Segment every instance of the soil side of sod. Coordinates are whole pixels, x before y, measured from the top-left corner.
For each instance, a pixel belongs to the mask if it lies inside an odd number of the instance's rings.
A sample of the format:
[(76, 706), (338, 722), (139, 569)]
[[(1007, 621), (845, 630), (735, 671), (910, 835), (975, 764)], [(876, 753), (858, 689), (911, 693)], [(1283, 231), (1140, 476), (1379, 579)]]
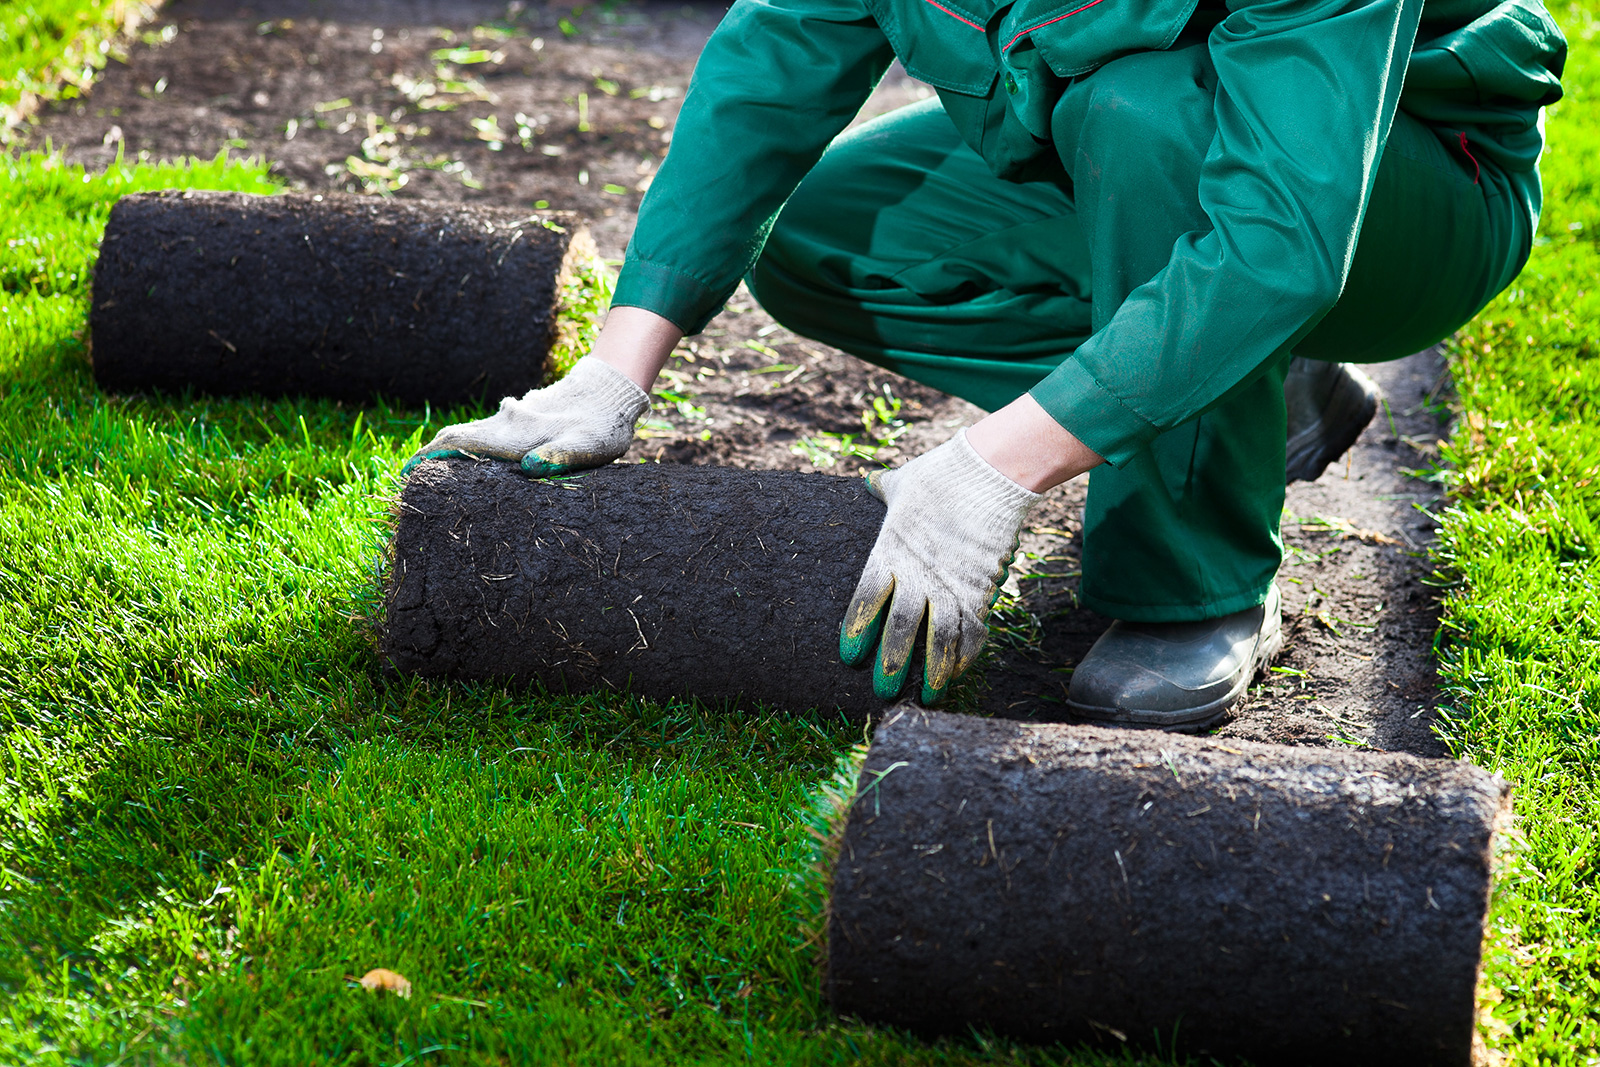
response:
[[(530, 8), (508, 24), (500, 4), (435, 4), (389, 0), (316, 5), (280, 0), (249, 5), (175, 0), (163, 12), (175, 32), (168, 43), (133, 48), (127, 64), (112, 63), (90, 98), (48, 106), (37, 133), (80, 161), (104, 161), (123, 148), (159, 156), (214, 153), (225, 145), (274, 158), (291, 186), (313, 192), (363, 187), (347, 161), (367, 159), (366, 145), (392, 137), (409, 180), (391, 195), (463, 200), (528, 209), (540, 201), (590, 217), (602, 255), (619, 258), (644, 184), (664, 154), (695, 56), (721, 8), (641, 5), (621, 7), (610, 20), (580, 19), (570, 36), (557, 27), (557, 13)], [(1387, 405), (1350, 454), (1315, 483), (1290, 487), (1284, 530), (1288, 554), (1282, 574), (1288, 644), (1277, 665), (1221, 729), (1227, 735), (1292, 744), (1353, 744), (1440, 756), (1446, 749), (1431, 730), (1438, 694), (1431, 645), (1439, 614), (1423, 552), (1433, 534), (1437, 486), (1403, 472), (1430, 467), (1444, 422), (1448, 388), (1442, 357), (1432, 352), (1370, 369), (1388, 394)], [(981, 415), (979, 409), (785, 330), (740, 290), (701, 336), (686, 340), (672, 358), (627, 462), (639, 460), (849, 473), (919, 454)], [(1015, 709), (1061, 700), (1073, 665), (1108, 622), (1077, 604), (1078, 520), (1085, 489), (1081, 481), (1057, 488), (1034, 514), (1016, 569), (1018, 580), (985, 676), (995, 702)], [(427, 110), (406, 95), (405, 86), (439, 76), (436, 55), (467, 47), (504, 53), (504, 60), (461, 66), (485, 91), (444, 97), (454, 110)], [(932, 94), (895, 68), (863, 113), (864, 117)], [(507, 140), (494, 150), (474, 121), (513, 130), (517, 113), (531, 120), (529, 145)], [(496, 21), (503, 39), (475, 41), (472, 27)], [(874, 399), (891, 401), (892, 424), (869, 416)]]
[(193, 390), (214, 395), (311, 395), (358, 402), (381, 396), (409, 405), (490, 402), (532, 380), (542, 382), (557, 333), (557, 304), (570, 255), (592, 254), (592, 244), (571, 215), (532, 215), (505, 207), (287, 193), (269, 197), (189, 191), (182, 194), (145, 193), (124, 197), (111, 212), (95, 270), (90, 325), (95, 380), (109, 392)]
[(653, 465), (607, 469), (556, 480), (530, 480), (507, 464), (456, 459), (424, 461), (411, 473), (399, 504), (382, 641), (386, 661), (406, 675), (539, 684), (557, 692), (624, 688), (659, 701), (692, 696), (712, 705), (734, 701), (753, 711), (757, 702), (796, 712), (817, 707), (863, 720), (883, 704), (873, 696), (871, 672), (848, 670), (838, 660), (838, 627), (882, 517), (883, 505), (868, 494), (862, 480), (812, 474)]
[(1471, 1060), (1475, 990), (1496, 822), (1510, 810), (1505, 780), (1468, 763), (1097, 728), (1032, 725), (926, 711), (907, 704), (877, 729), (839, 845), (830, 903), (826, 990), (838, 1010), (926, 1034), (952, 1034), (976, 1026), (1035, 1040), (1169, 1037), (1185, 1052), (1243, 1055), (1264, 1063), (1465, 1065)]

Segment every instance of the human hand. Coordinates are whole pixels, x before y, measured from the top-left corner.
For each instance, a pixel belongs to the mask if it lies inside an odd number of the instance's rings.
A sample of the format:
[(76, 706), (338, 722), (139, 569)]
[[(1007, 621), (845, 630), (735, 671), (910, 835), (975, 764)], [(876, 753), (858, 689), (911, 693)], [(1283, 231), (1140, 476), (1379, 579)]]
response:
[(518, 461), (526, 472), (536, 476), (556, 475), (604, 465), (623, 455), (631, 441), (634, 423), (649, 406), (649, 389), (683, 333), (674, 323), (646, 309), (628, 306), (612, 307), (590, 354), (579, 360), (565, 378), (544, 388), (532, 390), (520, 399), (506, 398), (495, 416), (445, 428), (403, 467), (404, 474), (424, 459), (458, 455), (474, 455)]
[(915, 642), (927, 619), (927, 637), (921, 698), (925, 705), (941, 701), (951, 681), (969, 668), (986, 642), (988, 617), (1018, 542), (1025, 515), (1040, 497), (997, 471), (972, 448), (963, 429), (954, 439), (894, 470), (873, 472), (868, 478), (869, 489), (889, 506), (886, 517), (841, 626), (840, 657), (849, 666), (863, 666), (875, 651), (874, 691), (886, 701), (895, 698), (906, 683)]
[(606, 465), (624, 454), (631, 443), (634, 424), (649, 405), (648, 393), (627, 376), (609, 364), (590, 356), (579, 360), (565, 377), (547, 387), (531, 390), (521, 398), (505, 397), (494, 416), (445, 427), (406, 464), (403, 474), (425, 459), (464, 455), (518, 461), (525, 472), (537, 476), (550, 476)]

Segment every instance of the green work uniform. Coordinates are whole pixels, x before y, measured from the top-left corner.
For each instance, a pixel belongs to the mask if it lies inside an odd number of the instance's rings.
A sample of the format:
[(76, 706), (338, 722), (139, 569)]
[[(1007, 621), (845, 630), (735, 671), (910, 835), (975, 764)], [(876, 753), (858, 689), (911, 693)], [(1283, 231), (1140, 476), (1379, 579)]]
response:
[[(1527, 256), (1539, 208), (1540, 107), (1557, 99), (1565, 42), (1535, 0), (1240, 0), (1196, 9), (1195, 0), (983, 3), (972, 0), (738, 0), (702, 54), (666, 160), (644, 201), (614, 302), (648, 309), (697, 332), (747, 273), (761, 303), (790, 327), (993, 410), (1025, 392), (1108, 463), (1091, 475), (1082, 592), (1088, 605), (1117, 618), (1161, 622), (1216, 617), (1260, 603), (1280, 562), (1285, 420), (1281, 381), (1291, 353), (1336, 360), (1395, 359), (1447, 335), (1511, 280)], [(864, 125), (823, 154), (896, 56), (940, 97)]]

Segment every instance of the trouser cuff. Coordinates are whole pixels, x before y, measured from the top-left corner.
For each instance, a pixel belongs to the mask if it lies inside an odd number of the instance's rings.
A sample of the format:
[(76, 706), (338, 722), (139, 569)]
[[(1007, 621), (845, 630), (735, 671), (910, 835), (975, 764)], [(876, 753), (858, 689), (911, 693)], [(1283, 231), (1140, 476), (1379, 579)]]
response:
[(1107, 599), (1087, 591), (1080, 592), (1080, 602), (1092, 610), (1114, 619), (1131, 622), (1151, 623), (1200, 621), (1217, 618), (1260, 605), (1265, 601), (1273, 580), (1269, 579), (1257, 588), (1231, 596), (1209, 600), (1204, 603), (1136, 604)]

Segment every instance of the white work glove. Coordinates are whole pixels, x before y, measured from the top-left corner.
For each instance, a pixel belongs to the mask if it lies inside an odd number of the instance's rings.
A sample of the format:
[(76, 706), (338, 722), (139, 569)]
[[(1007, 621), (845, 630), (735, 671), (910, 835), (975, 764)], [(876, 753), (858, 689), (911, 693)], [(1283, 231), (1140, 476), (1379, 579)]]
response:
[(921, 702), (932, 705), (942, 699), (951, 681), (971, 666), (986, 641), (988, 617), (1016, 548), (1026, 514), (1041, 497), (1002, 475), (971, 448), (964, 428), (950, 441), (896, 469), (869, 474), (869, 489), (888, 505), (888, 512), (841, 626), (840, 657), (849, 666), (862, 666), (875, 650), (874, 690), (884, 700), (897, 698), (906, 681), (915, 644), (927, 617), (927, 637)]
[(632, 441), (634, 423), (650, 407), (648, 394), (619, 370), (593, 357), (581, 358), (563, 378), (547, 387), (531, 390), (521, 398), (504, 398), (497, 413), (490, 417), (445, 427), (406, 464), (403, 474), (425, 459), (464, 455), (519, 461), (524, 472), (537, 476), (550, 476), (606, 465), (624, 454)]

